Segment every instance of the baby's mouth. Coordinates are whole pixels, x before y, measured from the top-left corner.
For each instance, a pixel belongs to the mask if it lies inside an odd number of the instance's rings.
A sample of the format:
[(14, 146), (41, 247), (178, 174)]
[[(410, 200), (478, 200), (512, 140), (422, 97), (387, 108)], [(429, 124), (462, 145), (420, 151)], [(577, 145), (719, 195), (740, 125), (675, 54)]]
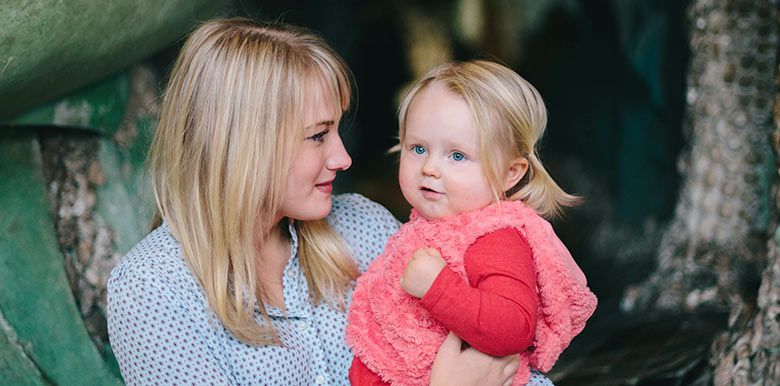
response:
[(433, 189), (426, 187), (421, 187), (420, 189), (422, 193), (423, 196), (429, 199), (434, 199), (438, 198), (443, 195), (443, 193)]

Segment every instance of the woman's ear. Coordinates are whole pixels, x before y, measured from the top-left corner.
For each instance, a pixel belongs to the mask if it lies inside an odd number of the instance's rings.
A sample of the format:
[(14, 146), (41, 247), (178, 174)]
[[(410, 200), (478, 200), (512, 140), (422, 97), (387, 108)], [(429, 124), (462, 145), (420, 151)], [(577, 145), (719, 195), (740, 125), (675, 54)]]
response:
[(529, 164), (528, 158), (522, 157), (512, 160), (505, 174), (504, 179), (504, 191), (507, 191), (516, 185), (525, 175), (528, 170)]

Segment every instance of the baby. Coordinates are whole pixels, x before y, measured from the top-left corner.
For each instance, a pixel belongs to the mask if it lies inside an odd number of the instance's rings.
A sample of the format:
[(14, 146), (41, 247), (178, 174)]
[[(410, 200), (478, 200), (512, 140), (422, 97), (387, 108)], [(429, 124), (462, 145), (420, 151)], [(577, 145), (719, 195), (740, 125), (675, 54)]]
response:
[(436, 351), (450, 331), (478, 350), (498, 357), (520, 353), (520, 362), (513, 384), (551, 384), (539, 371), (548, 372), (562, 352), (582, 329), (596, 307), (596, 298), (587, 287), (584, 275), (544, 218), (559, 214), (562, 207), (574, 205), (578, 198), (564, 192), (547, 173), (534, 149), (546, 126), (546, 109), (537, 90), (513, 71), (490, 61), (441, 64), (416, 83), (404, 98), (399, 113), (400, 188), (413, 209), (409, 220), (388, 241), (385, 250), (358, 280), (348, 318), (347, 341), (356, 355), (349, 373), (352, 384), (378, 384), (427, 385)]

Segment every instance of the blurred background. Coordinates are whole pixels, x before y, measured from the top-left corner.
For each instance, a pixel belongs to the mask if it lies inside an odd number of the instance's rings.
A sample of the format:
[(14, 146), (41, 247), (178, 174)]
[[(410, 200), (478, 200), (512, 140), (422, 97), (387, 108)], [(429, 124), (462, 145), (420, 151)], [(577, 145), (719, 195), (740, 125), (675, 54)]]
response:
[(777, 126), (777, 2), (734, 0), (419, 0), (383, 1), (121, 0), (4, 0), (0, 7), (0, 317), (0, 384), (121, 384), (121, 378), (107, 338), (105, 311), (105, 281), (111, 269), (149, 230), (152, 203), (143, 163), (158, 116), (160, 94), (184, 37), (197, 23), (217, 16), (244, 16), (305, 26), (322, 35), (348, 62), (356, 81), (357, 99), (340, 128), (354, 166), (337, 179), (337, 191), (357, 192), (383, 204), (404, 222), (410, 211), (397, 186), (395, 156), (385, 154), (397, 136), (396, 107), (404, 88), (441, 61), (483, 58), (504, 62), (533, 84), (546, 100), (550, 121), (538, 152), (555, 179), (569, 192), (582, 196), (585, 203), (554, 222), (554, 227), (582, 267), (600, 301), (598, 311), (549, 375), (557, 385), (780, 385), (780, 265), (777, 261)]

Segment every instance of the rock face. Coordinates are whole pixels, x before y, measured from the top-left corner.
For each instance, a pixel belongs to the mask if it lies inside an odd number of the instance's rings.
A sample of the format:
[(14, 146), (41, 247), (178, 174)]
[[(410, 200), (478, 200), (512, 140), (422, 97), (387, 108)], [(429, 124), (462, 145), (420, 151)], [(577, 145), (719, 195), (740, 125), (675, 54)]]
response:
[[(40, 135), (43, 170), (59, 246), (65, 261), (65, 270), (87, 330), (99, 348), (108, 344), (106, 325), (106, 282), (112, 268), (117, 264), (132, 242), (142, 236), (149, 216), (148, 204), (132, 205), (133, 201), (141, 201), (142, 165), (138, 160), (143, 159), (151, 132), (150, 122), (156, 121), (159, 105), (156, 86), (159, 78), (148, 66), (137, 65), (117, 84), (130, 86), (123, 112), (111, 139), (83, 130), (47, 130)], [(71, 118), (60, 117), (60, 124), (73, 125), (85, 117)], [(80, 104), (86, 112), (97, 110), (92, 103), (87, 102)], [(68, 105), (60, 101), (57, 106)]]
[(180, 37), (197, 21), (206, 19), (227, 4), (228, 0), (172, 0), (163, 2), (152, 0), (104, 0), (97, 7), (92, 0), (72, 0), (65, 2), (55, 2), (43, 0), (4, 0), (0, 15), (0, 24), (3, 28), (0, 40), (0, 120), (6, 120), (42, 103), (68, 94), (81, 87), (92, 84), (133, 64), (160, 50)]
[(753, 302), (758, 284), (757, 278), (765, 260), (765, 240), (769, 227), (770, 211), (770, 182), (773, 177), (773, 155), (768, 139), (771, 132), (772, 79), (777, 41), (774, 7), (768, 2), (713, 0), (701, 0), (692, 2), (689, 10), (692, 58), (688, 78), (686, 126), (691, 148), (679, 162), (684, 181), (673, 220), (662, 238), (658, 256), (658, 269), (646, 281), (627, 290), (623, 300), (623, 308), (628, 311), (652, 308), (687, 310), (691, 311), (704, 306), (724, 309), (747, 302)]
[(97, 7), (90, 1), (62, 2), (13, 0), (5, 1), (0, 12), (0, 102), (0, 201), (4, 209), (0, 213), (0, 384), (68, 384), (101, 385), (121, 384), (121, 378), (107, 340), (105, 317), (105, 280), (118, 259), (147, 232), (150, 212), (148, 190), (143, 188), (143, 166), (157, 112), (159, 80), (153, 69), (137, 62), (184, 35), (197, 21), (209, 18), (226, 0), (171, 1), (167, 2), (110, 0)]
[(111, 354), (106, 327), (106, 283), (108, 275), (124, 253), (148, 231), (151, 208), (143, 176), (144, 159), (158, 111), (158, 75), (148, 66), (140, 63), (124, 73), (41, 108), (19, 119), (37, 122), (35, 126), (0, 130), (0, 145), (5, 155), (0, 172), (5, 183), (0, 191), (0, 198), (7, 210), (0, 214), (0, 229), (3, 233), (0, 252), (0, 339), (8, 343), (0, 346), (0, 379), (22, 384), (38, 381), (60, 384), (114, 384), (119, 376)]

